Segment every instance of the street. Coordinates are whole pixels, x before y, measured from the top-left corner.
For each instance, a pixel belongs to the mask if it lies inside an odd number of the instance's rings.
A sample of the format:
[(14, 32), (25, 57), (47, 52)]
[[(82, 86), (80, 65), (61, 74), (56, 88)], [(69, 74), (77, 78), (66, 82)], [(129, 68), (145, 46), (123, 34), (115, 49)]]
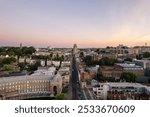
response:
[(78, 100), (79, 99), (78, 95), (80, 87), (79, 84), (79, 79), (78, 72), (76, 64), (76, 60), (74, 56), (73, 55), (72, 62), (72, 74), (71, 79), (72, 93), (72, 100)]

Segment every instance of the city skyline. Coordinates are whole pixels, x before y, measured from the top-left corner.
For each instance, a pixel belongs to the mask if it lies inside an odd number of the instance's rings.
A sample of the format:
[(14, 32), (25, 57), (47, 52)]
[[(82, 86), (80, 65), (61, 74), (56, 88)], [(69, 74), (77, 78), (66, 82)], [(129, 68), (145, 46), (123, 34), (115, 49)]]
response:
[(97, 47), (116, 46), (120, 44), (129, 45), (127, 46), (145, 45), (145, 43), (150, 46), (150, 21), (150, 1), (148, 0), (140, 1), (142, 0), (111, 0), (113, 1), (105, 0), (94, 0), (96, 1), (88, 0), (59, 0), (55, 1), (49, 0), (43, 0), (45, 1), (38, 0), (34, 1), (18, 0), (13, 1), (9, 0), (1, 1), (0, 2), (0, 46), (16, 46), (22, 43), (23, 45), (41, 47), (49, 46), (56, 47), (71, 47), (75, 43), (80, 47)]

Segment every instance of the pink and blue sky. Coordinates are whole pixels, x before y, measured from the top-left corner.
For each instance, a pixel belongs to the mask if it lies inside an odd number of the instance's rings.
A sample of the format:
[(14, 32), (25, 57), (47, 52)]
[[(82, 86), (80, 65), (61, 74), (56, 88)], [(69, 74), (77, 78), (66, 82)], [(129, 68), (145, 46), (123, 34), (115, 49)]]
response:
[(115, 46), (119, 44), (122, 44), (130, 46), (139, 45), (143, 45), (146, 43), (150, 46), (150, 0), (0, 0), (0, 46), (16, 46), (21, 43), (28, 46), (45, 47), (49, 46), (56, 47), (72, 47), (75, 42), (80, 47), (96, 47)]

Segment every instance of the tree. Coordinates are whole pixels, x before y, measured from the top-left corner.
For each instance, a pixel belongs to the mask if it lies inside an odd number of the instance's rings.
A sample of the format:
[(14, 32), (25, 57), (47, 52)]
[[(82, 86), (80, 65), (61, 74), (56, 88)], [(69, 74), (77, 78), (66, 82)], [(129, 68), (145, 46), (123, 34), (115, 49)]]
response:
[(150, 52), (144, 52), (143, 55), (144, 58), (149, 58), (150, 56)]
[(32, 64), (28, 66), (28, 71), (32, 72), (38, 69), (39, 66), (41, 66), (41, 64), (40, 60), (37, 60), (35, 64)]
[(22, 49), (21, 50), (23, 55), (31, 55), (36, 51), (34, 47), (22, 47)]
[(54, 57), (53, 56), (53, 52), (50, 53), (50, 58)]
[(137, 78), (137, 77), (134, 73), (130, 72), (123, 72), (121, 75), (120, 79), (123, 80), (125, 80), (127, 82), (135, 82)]
[(132, 62), (133, 61), (132, 58), (127, 58), (123, 60), (126, 61)]
[(116, 59), (112, 59), (111, 57), (111, 59), (107, 57), (103, 57), (101, 60), (100, 58), (99, 65), (106, 65), (111, 66), (115, 64), (117, 60)]
[(16, 59), (12, 57), (10, 58), (6, 58), (2, 59), (2, 64), (11, 64), (17, 61), (16, 60)]
[(1, 57), (0, 60), (0, 67), (4, 66), (3, 65)]
[(64, 56), (63, 54), (61, 57), (61, 61), (63, 61), (65, 57)]
[(20, 48), (16, 48), (15, 47), (14, 52), (17, 57), (17, 62), (19, 65), (19, 60), (22, 55), (22, 52)]
[(92, 56), (87, 56), (83, 58), (83, 60), (87, 66), (94, 66), (98, 64), (98, 61), (94, 61), (92, 60)]
[(61, 93), (63, 94), (61, 94), (55, 98), (57, 99), (55, 100), (66, 100), (65, 94)]
[(81, 51), (79, 56), (82, 58), (83, 56), (84, 58), (84, 53)]
[(35, 54), (35, 50), (36, 51), (34, 47), (23, 47), (21, 49), (22, 53), (22, 57), (23, 55), (25, 57), (25, 61), (24, 61), (26, 65), (26, 61), (27, 57), (30, 57), (34, 52)]
[(19, 63), (18, 66), (19, 66), (21, 71), (24, 70), (26, 66), (25, 63)]

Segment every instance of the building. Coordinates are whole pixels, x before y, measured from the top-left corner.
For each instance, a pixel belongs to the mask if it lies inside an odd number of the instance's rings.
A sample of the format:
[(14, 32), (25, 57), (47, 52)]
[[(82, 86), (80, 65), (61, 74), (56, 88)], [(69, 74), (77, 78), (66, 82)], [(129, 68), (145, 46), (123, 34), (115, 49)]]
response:
[(135, 64), (140, 66), (144, 68), (145, 70), (145, 76), (146, 76), (150, 77), (150, 60), (134, 60)]
[(144, 68), (145, 69), (150, 68), (150, 60), (134, 60), (135, 64), (140, 66)]
[(99, 61), (101, 57), (100, 56), (98, 53), (94, 52), (92, 55), (92, 60), (95, 61)]
[(74, 44), (72, 54), (76, 56), (79, 56), (79, 51), (77, 47), (77, 44)]
[(147, 45), (143, 46), (135, 46), (133, 49), (133, 53), (137, 55), (142, 54), (145, 52), (150, 52), (150, 46), (145, 46)]
[(80, 78), (86, 80), (93, 79), (91, 78), (89, 73), (85, 71), (80, 71)]
[(105, 51), (107, 52), (105, 53), (109, 53), (113, 55), (117, 55), (117, 57), (121, 57), (126, 56), (130, 54), (131, 54), (131, 48), (128, 47), (120, 44), (119, 46), (115, 47), (106, 47)]
[(58, 74), (54, 74), (55, 69), (51, 68), (48, 70), (40, 69), (33, 74), (32, 75), (18, 76), (8, 77), (4, 77), (0, 78), (0, 99), (7, 99), (5, 100), (14, 99), (26, 99), (40, 97), (51, 97), (56, 96), (61, 94), (62, 88), (62, 77)]
[(137, 83), (120, 82), (116, 82), (114, 83), (100, 83), (94, 87), (93, 86), (93, 91), (95, 95), (96, 98), (98, 99), (107, 100), (107, 99), (111, 100), (115, 99), (116, 100), (128, 100), (132, 99), (136, 100), (137, 98), (137, 100), (142, 99), (150, 99), (150, 87)]
[(63, 86), (65, 86), (69, 85), (70, 77), (70, 67), (61, 67), (58, 71), (58, 72), (62, 77)]
[(71, 63), (70, 61), (62, 61), (61, 66), (62, 67), (70, 67)]
[(81, 81), (80, 84), (82, 89), (86, 88), (87, 86), (87, 85), (86, 81)]
[(112, 66), (101, 66), (100, 69), (100, 73), (101, 73), (103, 77), (109, 77), (118, 78), (119, 77), (120, 79), (121, 74), (123, 71), (121, 68)]
[(89, 74), (92, 79), (95, 77), (96, 77), (96, 74), (97, 76), (99, 66), (95, 66), (97, 67), (87, 67), (86, 70)]
[(137, 77), (141, 77), (144, 76), (144, 68), (140, 66), (133, 63), (117, 63), (114, 65), (115, 69), (122, 69), (124, 73), (125, 72), (129, 72), (134, 73)]

